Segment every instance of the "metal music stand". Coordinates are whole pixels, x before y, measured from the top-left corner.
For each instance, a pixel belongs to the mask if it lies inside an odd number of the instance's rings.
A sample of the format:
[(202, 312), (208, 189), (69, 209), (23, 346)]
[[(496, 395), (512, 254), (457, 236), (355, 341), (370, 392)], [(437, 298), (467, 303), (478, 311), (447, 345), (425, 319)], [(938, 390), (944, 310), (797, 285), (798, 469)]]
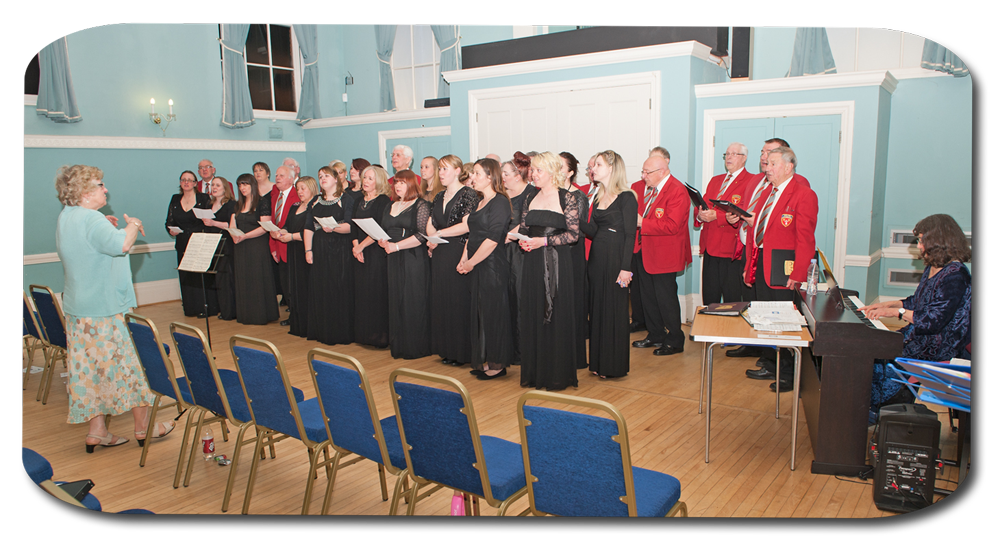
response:
[(210, 349), (211, 347), (211, 335), (209, 319), (207, 292), (205, 278), (205, 274), (216, 274), (218, 261), (222, 254), (220, 243), (223, 239), (221, 233), (191, 233), (185, 252), (177, 269), (181, 271), (200, 273), (203, 296), (203, 312), (206, 322), (205, 329)]

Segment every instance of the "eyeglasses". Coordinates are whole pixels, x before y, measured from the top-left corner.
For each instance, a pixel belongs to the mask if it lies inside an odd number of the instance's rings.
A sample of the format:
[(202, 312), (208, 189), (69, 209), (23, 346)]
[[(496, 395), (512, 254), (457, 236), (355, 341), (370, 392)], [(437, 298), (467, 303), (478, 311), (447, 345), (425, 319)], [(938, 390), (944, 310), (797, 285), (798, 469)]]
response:
[(731, 157), (745, 156), (747, 154), (739, 153), (727, 153), (729, 152), (722, 154), (723, 159)]
[(662, 170), (662, 168), (661, 168), (650, 171), (644, 170), (641, 171), (641, 175), (644, 176), (650, 175), (658, 171)]
[(106, 186), (102, 183), (104, 182), (99, 182), (95, 184), (95, 188), (96, 187), (104, 188)]

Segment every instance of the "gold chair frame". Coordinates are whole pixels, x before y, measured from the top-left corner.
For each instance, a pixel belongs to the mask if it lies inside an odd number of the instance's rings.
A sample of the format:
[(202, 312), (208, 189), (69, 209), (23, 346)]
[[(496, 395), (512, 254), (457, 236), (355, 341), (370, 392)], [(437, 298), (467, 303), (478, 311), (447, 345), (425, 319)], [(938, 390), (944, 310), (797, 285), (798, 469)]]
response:
[[(406, 516), (413, 515), (418, 501), (445, 487), (461, 492), (465, 500), (466, 514), (480, 516), (479, 495), (420, 477), (411, 470), (413, 466), (410, 455), (411, 446), (407, 442), (404, 428), (399, 411), (399, 396), (396, 392), (395, 383), (399, 376), (445, 386), (450, 390), (457, 392), (462, 397), (463, 407), (460, 411), (466, 416), (476, 459), (473, 466), (478, 470), (483, 487), (483, 498), (490, 507), (498, 508), (498, 516), (504, 516), (511, 504), (527, 494), (528, 490), (527, 486), (515, 492), (509, 497), (502, 501), (493, 497), (474, 408), (468, 391), (462, 383), (451, 377), (405, 368), (398, 368), (390, 373), (389, 384), (400, 433), (409, 474), (415, 482), (410, 491), (410, 498)], [(436, 486), (421, 495), (418, 489), (431, 484)], [(527, 509), (517, 515), (527, 515)]]
[(48, 360), (48, 349), (43, 338), (45, 335), (44, 331), (35, 313), (34, 305), (26, 293), (22, 291), (24, 305), (29, 309), (32, 323), (36, 332), (38, 332), (40, 337), (36, 337), (29, 334), (22, 336), (22, 345), (24, 368), (22, 390), (26, 390), (26, 388), (35, 352), (40, 348), (43, 353), (43, 361)]
[[(531, 422), (524, 418), (523, 407), (530, 400), (544, 401), (591, 409), (604, 413), (603, 417), (610, 417), (616, 424), (619, 433), (611, 438), (620, 445), (622, 465), (627, 496), (619, 497), (620, 502), (627, 504), (629, 517), (637, 517), (637, 509), (629, 440), (627, 426), (624, 418), (618, 409), (609, 403), (600, 400), (553, 392), (529, 391), (521, 395), (516, 404), (519, 429), (528, 491), (529, 509), (534, 516), (545, 516), (550, 514), (538, 510), (535, 505), (533, 484), (539, 480), (531, 474), (526, 429)], [(682, 518), (688, 516), (687, 504), (679, 500), (664, 517), (673, 517), (680, 513)]]
[[(43, 345), (43, 354), (47, 354), (36, 401), (40, 401), (46, 406), (57, 359), (62, 360), (64, 368), (67, 368), (67, 350), (50, 343), (48, 333), (44, 326), (44, 321), (39, 321), (39, 332), (44, 334)], [(28, 291), (32, 293), (36, 290), (48, 292), (51, 298), (64, 331), (66, 331), (65, 318), (60, 301), (48, 286), (31, 284)]]

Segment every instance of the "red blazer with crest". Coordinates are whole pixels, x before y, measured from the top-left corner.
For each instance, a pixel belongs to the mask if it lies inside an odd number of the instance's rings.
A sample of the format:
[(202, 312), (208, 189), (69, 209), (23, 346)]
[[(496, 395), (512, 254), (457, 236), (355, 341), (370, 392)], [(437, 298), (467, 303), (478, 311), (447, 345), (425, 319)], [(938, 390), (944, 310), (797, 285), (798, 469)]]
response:
[[(687, 190), (679, 180), (671, 175), (654, 201), (647, 217), (643, 219), (642, 226), (639, 231), (642, 239), (643, 265), (648, 273), (653, 274), (671, 273), (682, 271), (692, 260), (689, 228), (691, 203)], [(644, 202), (639, 209), (640, 214), (645, 211), (646, 204)]]
[(757, 274), (763, 274), (768, 285), (774, 288), (786, 288), (783, 284), (774, 285), (770, 280), (771, 262), (771, 249), (793, 250), (795, 254), (793, 269), (790, 275), (791, 280), (804, 283), (810, 262), (815, 254), (815, 231), (818, 213), (818, 198), (811, 188), (793, 177), (774, 205), (764, 232), (761, 251), (764, 252), (763, 271), (756, 271), (756, 247), (752, 243), (757, 221), (766, 201), (764, 195), (759, 199), (754, 211), (755, 219), (754, 224), (750, 226), (747, 236), (750, 244), (745, 267), (745, 281), (752, 284)]
[[(276, 208), (280, 193), (277, 185), (273, 186), (270, 194), (271, 200), (271, 213), (272, 221), (278, 228), (283, 228), (293, 206), (297, 205), (300, 201), (297, 193), (294, 187), (290, 190), (282, 206), (281, 218), (279, 222)], [(272, 255), (276, 262), (287, 262), (287, 243), (285, 243), (269, 237), (269, 244)]]
[[(694, 228), (701, 228), (701, 233), (699, 241), (699, 248), (702, 255), (707, 253), (712, 256), (729, 258), (733, 255), (739, 240), (738, 235), (739, 224), (731, 225), (726, 219), (724, 210), (711, 203), (711, 199), (716, 199), (727, 174), (721, 174), (711, 179), (704, 193), (704, 198), (717, 213), (717, 218), (714, 222), (704, 223), (697, 219), (697, 210), (694, 217)], [(748, 205), (751, 197), (745, 189), (748, 180), (755, 177), (743, 169), (739, 175), (732, 181), (721, 198), (745, 209)], [(751, 187), (749, 194), (753, 191)]]

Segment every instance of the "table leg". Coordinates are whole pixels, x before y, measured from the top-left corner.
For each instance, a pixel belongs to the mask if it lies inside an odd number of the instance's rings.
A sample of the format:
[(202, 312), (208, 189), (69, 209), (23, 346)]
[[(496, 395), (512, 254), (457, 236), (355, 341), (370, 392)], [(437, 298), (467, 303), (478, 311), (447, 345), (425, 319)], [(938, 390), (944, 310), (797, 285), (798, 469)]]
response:
[(706, 378), (706, 391), (705, 406), (706, 404), (705, 413), (706, 416), (705, 421), (706, 430), (705, 445), (705, 462), (709, 464), (710, 434), (711, 412), (712, 383), (713, 361), (713, 351), (718, 342), (715, 342), (708, 346), (706, 350), (707, 373)]
[(703, 402), (705, 386), (706, 361), (709, 343), (703, 343), (703, 352), (701, 361), (700, 386), (698, 413), (701, 414), (703, 410)]
[(775, 347), (776, 352), (775, 375), (775, 392), (776, 396), (775, 409), (775, 419), (779, 419), (780, 403), (780, 380), (781, 358), (781, 347)]
[(801, 349), (797, 347), (790, 348), (795, 352), (794, 381), (792, 419), (792, 434), (791, 457), (790, 470), (795, 471), (797, 432), (800, 385), (801, 363), (802, 358)]

